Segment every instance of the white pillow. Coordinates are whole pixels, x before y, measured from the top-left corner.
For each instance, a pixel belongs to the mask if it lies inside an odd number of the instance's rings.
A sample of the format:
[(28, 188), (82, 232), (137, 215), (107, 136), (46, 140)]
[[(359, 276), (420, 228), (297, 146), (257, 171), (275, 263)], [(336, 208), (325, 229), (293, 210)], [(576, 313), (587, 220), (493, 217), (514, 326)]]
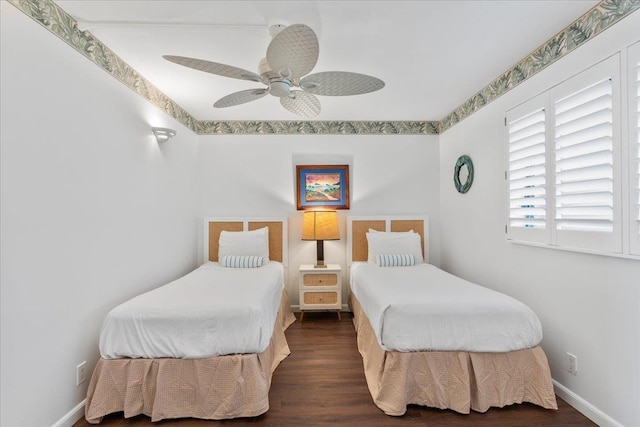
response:
[(378, 254), (376, 258), (376, 264), (381, 267), (394, 267), (415, 266), (415, 258), (413, 254)]
[[(390, 233), (401, 234), (410, 234), (415, 232), (413, 231), (415, 230), (411, 229), (410, 230), (402, 232), (392, 232)], [(368, 232), (373, 233), (386, 233), (385, 231), (381, 231), (369, 228)]]
[(366, 235), (368, 243), (368, 263), (376, 264), (377, 255), (384, 254), (413, 254), (416, 263), (420, 263), (424, 262), (422, 251), (420, 234), (412, 232), (367, 232)]
[(263, 257), (265, 261), (269, 261), (269, 247), (268, 226), (260, 229), (249, 231), (236, 232), (224, 231), (220, 232), (219, 243), (218, 260), (222, 260), (224, 256), (235, 255), (242, 255), (259, 256)]
[(242, 255), (226, 255), (221, 258), (221, 263), (224, 267), (231, 268), (256, 268), (261, 267), (264, 263), (264, 259), (262, 256)]

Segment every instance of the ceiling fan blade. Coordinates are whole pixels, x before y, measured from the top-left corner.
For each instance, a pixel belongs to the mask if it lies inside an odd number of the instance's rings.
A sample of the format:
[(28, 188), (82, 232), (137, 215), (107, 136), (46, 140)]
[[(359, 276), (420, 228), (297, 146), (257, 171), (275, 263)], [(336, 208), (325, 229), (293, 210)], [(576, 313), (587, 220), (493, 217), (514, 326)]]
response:
[(171, 62), (194, 69), (222, 76), (251, 81), (262, 82), (262, 78), (257, 74), (247, 70), (227, 65), (199, 59), (179, 56), (167, 55), (163, 55), (163, 58)]
[(299, 78), (309, 73), (317, 63), (319, 52), (318, 40), (316, 35), (310, 27), (302, 24), (296, 24), (287, 27), (275, 36), (268, 46), (266, 56), (268, 64), (272, 70), (279, 73), (284, 70), (290, 70), (291, 78)]
[(214, 107), (219, 108), (224, 108), (242, 104), (256, 100), (263, 97), (268, 94), (268, 88), (262, 89), (254, 89), (246, 90), (230, 94), (218, 100), (214, 105)]
[(334, 96), (345, 96), (362, 94), (376, 91), (383, 88), (385, 84), (382, 80), (367, 75), (349, 72), (334, 71), (332, 72), (321, 72), (306, 76), (300, 82), (299, 86), (307, 92), (319, 95)]
[(306, 117), (316, 117), (320, 112), (321, 108), (319, 100), (314, 96), (305, 92), (297, 90), (293, 90), (288, 97), (281, 97), (280, 101), (283, 107), (295, 114)]

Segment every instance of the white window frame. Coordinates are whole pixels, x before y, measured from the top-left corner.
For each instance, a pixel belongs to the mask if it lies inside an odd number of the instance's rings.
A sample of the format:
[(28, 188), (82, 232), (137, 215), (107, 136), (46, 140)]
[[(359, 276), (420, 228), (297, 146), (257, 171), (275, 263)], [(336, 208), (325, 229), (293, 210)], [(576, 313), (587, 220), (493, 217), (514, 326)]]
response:
[[(505, 114), (506, 154), (507, 173), (505, 172), (507, 208), (506, 238), (510, 241), (535, 244), (563, 249), (609, 254), (622, 254), (622, 206), (621, 183), (622, 179), (621, 112), (620, 68), (621, 54), (617, 53), (537, 96), (510, 110)], [(614, 181), (613, 194), (613, 232), (593, 232), (578, 230), (558, 230), (556, 226), (555, 198), (556, 188), (555, 172), (556, 168), (555, 151), (555, 114), (554, 107), (555, 101), (605, 78), (612, 78), (613, 114), (613, 177)], [(541, 107), (545, 109), (546, 137), (546, 225), (545, 229), (510, 227), (509, 202), (510, 198), (509, 187), (509, 133), (508, 124), (535, 111)]]

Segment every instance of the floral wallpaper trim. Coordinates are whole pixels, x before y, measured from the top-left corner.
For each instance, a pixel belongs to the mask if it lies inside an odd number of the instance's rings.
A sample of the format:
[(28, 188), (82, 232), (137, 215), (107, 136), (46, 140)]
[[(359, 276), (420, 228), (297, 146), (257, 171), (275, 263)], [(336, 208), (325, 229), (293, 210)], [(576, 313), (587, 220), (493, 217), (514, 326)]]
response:
[(494, 100), (520, 84), (595, 36), (616, 23), (636, 10), (640, 9), (640, 0), (603, 0), (571, 24), (496, 79), (462, 104), (440, 121), (439, 131), (443, 132)]
[(232, 134), (242, 135), (253, 134), (323, 134), (346, 135), (428, 135), (434, 135), (439, 133), (439, 122), (410, 121), (199, 121), (197, 134), (215, 135)]
[(585, 42), (640, 8), (640, 0), (604, 0), (579, 18), (462, 104), (440, 121), (199, 121), (157, 88), (89, 32), (79, 30), (75, 20), (51, 0), (7, 0), (13, 5), (32, 18), (145, 99), (196, 133), (208, 135), (239, 134), (377, 134), (390, 135), (440, 134), (553, 63)]
[(9, 0), (9, 2), (57, 36), (63, 40), (76, 50), (138, 94), (191, 130), (195, 131), (197, 122), (195, 118), (152, 84), (89, 32), (79, 30), (76, 20), (50, 0)]

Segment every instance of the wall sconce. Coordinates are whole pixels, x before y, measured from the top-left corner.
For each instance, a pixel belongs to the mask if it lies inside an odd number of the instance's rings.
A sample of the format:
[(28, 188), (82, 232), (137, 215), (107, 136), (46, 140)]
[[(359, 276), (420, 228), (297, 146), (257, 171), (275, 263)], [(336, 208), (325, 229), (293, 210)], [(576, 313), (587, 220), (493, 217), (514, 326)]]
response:
[(323, 243), (324, 240), (340, 240), (337, 212), (333, 211), (308, 211), (304, 212), (303, 223), (302, 240), (317, 240), (317, 262), (314, 268), (327, 268), (324, 262)]
[(176, 131), (168, 128), (156, 127), (152, 127), (152, 131), (155, 136), (158, 143), (162, 143), (167, 141), (171, 138), (176, 135)]

